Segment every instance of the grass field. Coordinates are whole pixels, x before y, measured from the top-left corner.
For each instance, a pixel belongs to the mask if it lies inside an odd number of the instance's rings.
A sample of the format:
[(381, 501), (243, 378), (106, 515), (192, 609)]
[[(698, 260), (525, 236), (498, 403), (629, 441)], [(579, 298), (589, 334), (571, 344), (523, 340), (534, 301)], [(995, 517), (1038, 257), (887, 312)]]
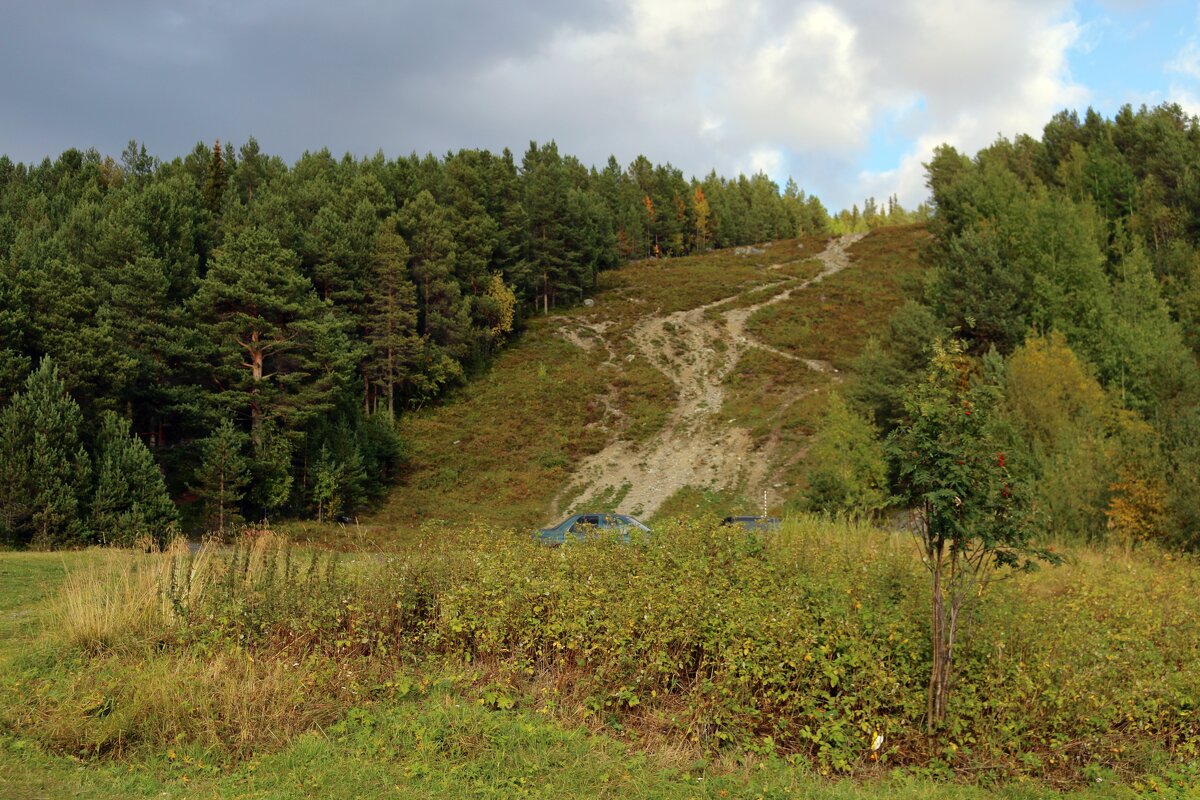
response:
[(885, 328), (885, 324), (896, 308), (919, 291), (923, 267), (918, 256), (926, 235), (923, 224), (883, 228), (872, 232), (852, 247), (853, 266), (795, 294), (792, 302), (763, 309), (749, 321), (748, 330), (763, 340), (781, 349), (805, 353), (809, 357), (828, 362), (841, 371), (848, 370), (870, 336)]

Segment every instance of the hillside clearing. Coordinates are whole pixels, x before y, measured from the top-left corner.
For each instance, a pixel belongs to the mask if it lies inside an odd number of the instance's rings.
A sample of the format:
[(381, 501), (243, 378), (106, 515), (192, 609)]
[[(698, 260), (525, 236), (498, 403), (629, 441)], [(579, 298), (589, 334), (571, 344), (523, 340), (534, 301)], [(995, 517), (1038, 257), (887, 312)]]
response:
[[(921, 225), (875, 231), (852, 243), (814, 237), (770, 243), (740, 256), (731, 249), (682, 258), (642, 261), (603, 274), (593, 304), (533, 318), (520, 339), (498, 355), (487, 371), (442, 403), (405, 414), (400, 427), (410, 446), (410, 465), (383, 505), (349, 528), (298, 522), (286, 528), (294, 537), (340, 545), (393, 547), (433, 520), (468, 521), (528, 529), (580, 508), (666, 515), (697, 510), (687, 497), (708, 496), (720, 514), (790, 508), (803, 485), (803, 458), (808, 436), (824, 405), (824, 391), (845, 372), (844, 354), (855, 353), (907, 295), (921, 271), (916, 252), (925, 235)], [(821, 312), (835, 296), (836, 316)]]
[[(675, 400), (663, 426), (647, 443), (619, 439), (578, 463), (572, 479), (555, 499), (552, 517), (574, 508), (592, 508), (599, 499), (623, 494), (622, 510), (650, 518), (668, 498), (686, 486), (716, 492), (739, 490), (751, 497), (765, 496), (770, 506), (781, 501), (777, 492), (767, 493), (774, 477), (767, 470), (774, 454), (771, 446), (756, 449), (747, 429), (721, 420), (726, 395), (725, 380), (746, 353), (755, 348), (800, 363), (817, 372), (834, 372), (831, 366), (804, 353), (782, 351), (747, 333), (747, 321), (759, 310), (789, 301), (795, 292), (816, 284), (850, 265), (849, 247), (862, 237), (854, 234), (830, 241), (826, 248), (811, 258), (819, 263), (819, 271), (810, 277), (783, 277), (768, 286), (776, 293), (747, 306), (738, 302), (757, 287), (689, 309), (663, 314), (647, 314), (625, 335), (632, 343), (634, 352), (624, 360), (645, 359), (672, 382)], [(604, 322), (579, 316), (560, 328), (562, 337), (574, 342), (598, 340), (611, 356), (602, 366), (621, 370)], [(768, 274), (811, 259), (806, 256), (767, 266)]]

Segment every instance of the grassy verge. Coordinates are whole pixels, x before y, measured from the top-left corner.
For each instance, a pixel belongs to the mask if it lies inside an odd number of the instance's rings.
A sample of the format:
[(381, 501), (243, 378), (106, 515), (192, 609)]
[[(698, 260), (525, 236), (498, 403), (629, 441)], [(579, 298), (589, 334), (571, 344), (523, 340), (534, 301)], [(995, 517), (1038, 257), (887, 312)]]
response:
[(214, 766), (203, 753), (174, 748), (121, 762), (82, 763), (44, 753), (17, 740), (0, 740), (0, 796), (28, 800), (135, 798), (254, 798), (258, 800), (388, 798), (560, 798), (567, 797), (744, 800), (763, 798), (810, 798), (814, 800), (1088, 800), (1132, 800), (1139, 797), (1185, 797), (1163, 783), (1161, 791), (1104, 784), (1062, 794), (1036, 785), (1017, 785), (993, 789), (935, 782), (897, 772), (862, 781), (820, 781), (782, 760), (762, 759), (716, 769), (700, 761), (681, 767), (633, 750), (611, 739), (569, 729), (527, 712), (494, 712), (437, 692), (420, 700), (361, 710), (324, 733), (307, 733), (284, 748), (228, 768)]

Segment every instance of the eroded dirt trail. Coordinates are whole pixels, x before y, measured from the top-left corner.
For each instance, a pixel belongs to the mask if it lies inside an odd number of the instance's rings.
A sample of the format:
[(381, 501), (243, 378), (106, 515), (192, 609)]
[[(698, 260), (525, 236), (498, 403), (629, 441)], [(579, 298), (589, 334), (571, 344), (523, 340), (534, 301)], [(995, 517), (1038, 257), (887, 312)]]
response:
[[(685, 486), (719, 490), (743, 487), (749, 496), (759, 497), (765, 490), (771, 503), (768, 468), (771, 453), (754, 449), (746, 429), (715, 424), (725, 399), (724, 381), (748, 349), (759, 348), (823, 372), (833, 371), (830, 364), (774, 348), (753, 338), (745, 331), (749, 318), (760, 309), (789, 300), (792, 294), (849, 266), (848, 248), (862, 235), (835, 238), (816, 258), (822, 262), (822, 271), (810, 279), (784, 279), (772, 285), (788, 287), (759, 303), (721, 309), (762, 286), (690, 310), (645, 317), (630, 333), (637, 354), (647, 359), (676, 385), (677, 399), (663, 428), (647, 442), (639, 444), (618, 440), (581, 462), (572, 480), (555, 499), (552, 516), (558, 516), (570, 507), (584, 508), (591, 499), (622, 497), (619, 511), (650, 517), (666, 499)], [(604, 324), (592, 325), (578, 322), (559, 331), (565, 339), (585, 349), (601, 346), (614, 353)]]

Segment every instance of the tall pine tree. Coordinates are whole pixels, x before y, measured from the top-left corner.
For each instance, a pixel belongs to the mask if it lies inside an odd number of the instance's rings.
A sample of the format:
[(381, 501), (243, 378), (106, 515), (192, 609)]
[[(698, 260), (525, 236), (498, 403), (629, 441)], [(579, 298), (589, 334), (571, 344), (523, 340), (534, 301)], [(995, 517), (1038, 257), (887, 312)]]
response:
[(240, 507), (250, 476), (245, 454), (246, 438), (229, 420), (225, 420), (205, 442), (203, 460), (196, 472), (192, 489), (203, 504), (209, 529), (223, 534), (227, 527), (241, 522)]
[(372, 258), (373, 274), (368, 298), (366, 322), (367, 339), (372, 349), (367, 363), (373, 382), (382, 396), (389, 419), (395, 419), (396, 395), (418, 362), (423, 345), (417, 331), (416, 289), (408, 276), (407, 264), (409, 253), (407, 245), (396, 229), (395, 219), (391, 218), (379, 227)]

